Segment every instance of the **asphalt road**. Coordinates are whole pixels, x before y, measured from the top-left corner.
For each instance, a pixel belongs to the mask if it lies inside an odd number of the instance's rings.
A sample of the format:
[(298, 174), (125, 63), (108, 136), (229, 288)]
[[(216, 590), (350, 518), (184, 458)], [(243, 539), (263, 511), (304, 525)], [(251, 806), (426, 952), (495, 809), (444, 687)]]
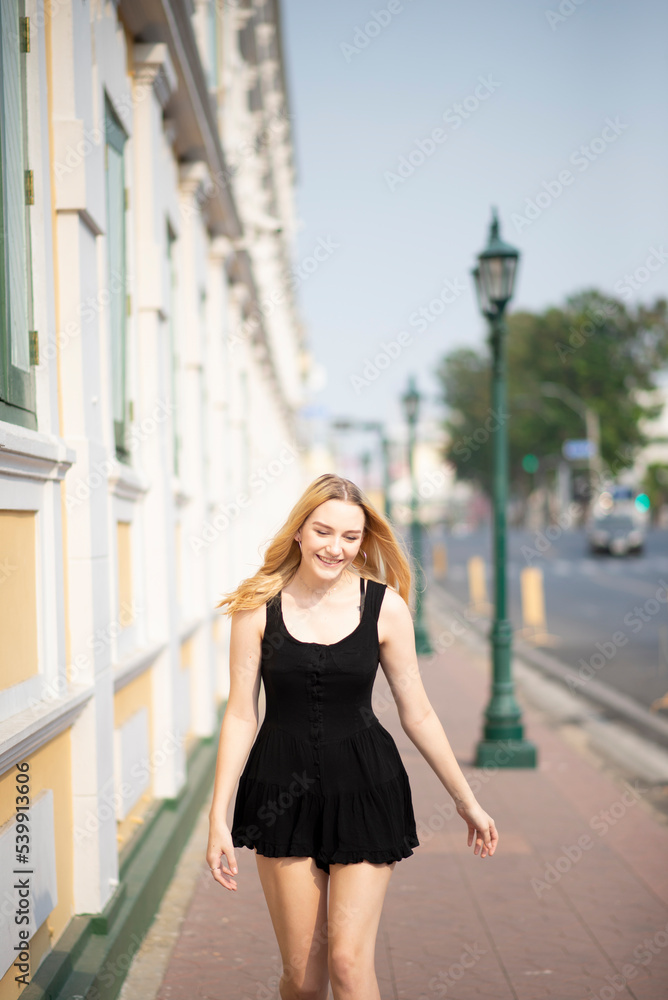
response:
[[(668, 530), (649, 530), (642, 556), (590, 556), (583, 530), (564, 531), (551, 541), (543, 534), (511, 529), (508, 536), (508, 613), (515, 630), (522, 628), (520, 573), (529, 564), (542, 569), (547, 631), (557, 637), (558, 645), (545, 648), (564, 663), (629, 695), (646, 707), (668, 693)], [(441, 586), (466, 605), (469, 600), (467, 559), (478, 554), (485, 560), (488, 598), (493, 601), (492, 542), (489, 527), (459, 538), (449, 535), (441, 528), (429, 528), (424, 533), (424, 563), (432, 586)], [(446, 580), (436, 583), (431, 577), (433, 543), (442, 542), (446, 546), (448, 566)], [(668, 705), (660, 710), (661, 717), (668, 717)]]

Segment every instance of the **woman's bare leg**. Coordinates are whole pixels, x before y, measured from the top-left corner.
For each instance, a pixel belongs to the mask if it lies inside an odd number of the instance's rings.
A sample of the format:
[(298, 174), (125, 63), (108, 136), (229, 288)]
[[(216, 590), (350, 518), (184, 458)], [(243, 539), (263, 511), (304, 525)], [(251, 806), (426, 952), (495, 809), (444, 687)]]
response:
[(283, 970), (279, 986), (280, 1000), (327, 1000), (329, 979), (328, 968), (327, 905), (328, 874), (317, 867), (313, 858), (305, 857), (270, 858), (255, 853), (258, 872), (282, 958)]
[(375, 864), (366, 861), (358, 863), (330, 865), (328, 940), (329, 973), (335, 1000), (380, 1000), (374, 960), (376, 938), (387, 887), (396, 864)]

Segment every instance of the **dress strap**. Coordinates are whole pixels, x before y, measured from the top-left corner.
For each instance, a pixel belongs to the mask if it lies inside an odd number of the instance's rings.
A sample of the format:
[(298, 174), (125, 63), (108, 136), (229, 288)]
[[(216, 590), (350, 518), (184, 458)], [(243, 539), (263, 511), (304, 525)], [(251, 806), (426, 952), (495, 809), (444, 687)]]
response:
[(364, 614), (365, 598), (365, 578), (360, 576), (360, 621), (361, 623)]
[(377, 623), (382, 602), (387, 585), (379, 583), (373, 580), (368, 580), (368, 582), (366, 602), (369, 608), (368, 613), (369, 617)]

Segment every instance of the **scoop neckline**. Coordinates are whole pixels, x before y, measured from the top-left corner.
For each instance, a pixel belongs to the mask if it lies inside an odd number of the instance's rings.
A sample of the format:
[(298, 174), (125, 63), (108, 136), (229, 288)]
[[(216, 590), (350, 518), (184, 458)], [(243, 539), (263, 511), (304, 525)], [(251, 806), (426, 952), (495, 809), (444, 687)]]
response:
[[(320, 643), (313, 641), (307, 641), (299, 640), (290, 633), (285, 622), (283, 615), (282, 598), (283, 591), (282, 587), (278, 594), (278, 605), (280, 620), (282, 627), (289, 639), (300, 645), (309, 646), (319, 646), (328, 648), (337, 646), (354, 636), (359, 630), (364, 623), (367, 612), (368, 597), (368, 593), (365, 593), (365, 600), (361, 620), (353, 631), (339, 640), (333, 643)], [(360, 576), (360, 596), (362, 593), (362, 580), (367, 584), (371, 582)]]

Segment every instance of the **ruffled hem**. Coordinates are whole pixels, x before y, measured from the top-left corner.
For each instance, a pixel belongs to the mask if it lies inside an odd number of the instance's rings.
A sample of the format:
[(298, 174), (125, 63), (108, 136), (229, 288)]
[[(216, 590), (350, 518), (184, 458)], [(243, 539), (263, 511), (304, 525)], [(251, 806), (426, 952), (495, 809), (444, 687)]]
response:
[(233, 847), (245, 847), (256, 850), (259, 855), (272, 858), (293, 857), (312, 857), (318, 867), (328, 872), (330, 864), (352, 864), (367, 861), (377, 864), (398, 862), (414, 854), (413, 848), (421, 845), (417, 836), (408, 835), (401, 848), (342, 850), (337, 850), (329, 857), (325, 858), (306, 845), (280, 844), (269, 842), (260, 838), (255, 838), (249, 843), (247, 838), (232, 834)]

